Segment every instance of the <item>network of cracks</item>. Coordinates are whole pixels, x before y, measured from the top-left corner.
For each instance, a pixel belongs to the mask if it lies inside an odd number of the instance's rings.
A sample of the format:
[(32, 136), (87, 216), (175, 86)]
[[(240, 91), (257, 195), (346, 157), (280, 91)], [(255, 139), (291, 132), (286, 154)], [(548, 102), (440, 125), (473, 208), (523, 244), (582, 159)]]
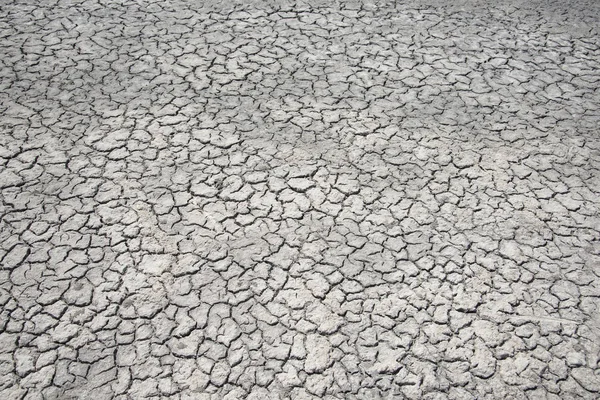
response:
[(347, 3), (241, 2), (229, 4), (187, 1), (3, 1), (0, 8), (0, 399), (381, 399), (595, 399), (600, 395), (600, 6), (593, 2), (464, 2), (457, 4), (415, 2)]

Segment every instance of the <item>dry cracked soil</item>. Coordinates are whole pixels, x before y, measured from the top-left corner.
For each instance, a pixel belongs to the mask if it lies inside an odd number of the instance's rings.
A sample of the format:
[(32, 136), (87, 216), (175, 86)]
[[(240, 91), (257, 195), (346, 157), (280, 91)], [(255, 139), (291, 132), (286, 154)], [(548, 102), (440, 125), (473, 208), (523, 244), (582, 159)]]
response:
[(431, 1), (331, 2), (146, 0), (0, 0), (0, 399), (74, 399), (596, 399), (600, 396), (600, 1)]

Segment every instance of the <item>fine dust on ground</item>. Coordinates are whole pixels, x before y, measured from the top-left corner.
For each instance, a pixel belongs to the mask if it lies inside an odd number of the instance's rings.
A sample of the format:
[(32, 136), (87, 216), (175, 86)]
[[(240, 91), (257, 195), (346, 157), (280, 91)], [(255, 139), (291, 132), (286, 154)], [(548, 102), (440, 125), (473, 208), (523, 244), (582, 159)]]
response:
[(600, 2), (554, 1), (267, 2), (44, 0), (0, 0), (0, 399), (470, 399), (594, 399), (600, 397)]

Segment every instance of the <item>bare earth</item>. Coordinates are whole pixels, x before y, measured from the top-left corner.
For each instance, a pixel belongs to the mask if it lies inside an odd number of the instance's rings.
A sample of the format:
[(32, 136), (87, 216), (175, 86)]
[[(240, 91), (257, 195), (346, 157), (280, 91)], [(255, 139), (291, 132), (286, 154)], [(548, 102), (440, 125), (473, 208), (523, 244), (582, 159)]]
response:
[(0, 1), (0, 399), (377, 399), (599, 399), (600, 391), (600, 2), (539, 1), (439, 2), (252, 2), (68, 0)]

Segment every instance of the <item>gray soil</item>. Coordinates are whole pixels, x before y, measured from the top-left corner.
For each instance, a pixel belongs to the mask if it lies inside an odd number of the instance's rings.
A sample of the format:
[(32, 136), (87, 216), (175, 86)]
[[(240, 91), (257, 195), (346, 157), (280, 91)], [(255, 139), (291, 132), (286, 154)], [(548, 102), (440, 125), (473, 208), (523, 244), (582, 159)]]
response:
[(68, 0), (0, 1), (0, 399), (383, 399), (598, 399), (600, 389), (600, 2), (537, 1), (389, 2), (252, 2)]

